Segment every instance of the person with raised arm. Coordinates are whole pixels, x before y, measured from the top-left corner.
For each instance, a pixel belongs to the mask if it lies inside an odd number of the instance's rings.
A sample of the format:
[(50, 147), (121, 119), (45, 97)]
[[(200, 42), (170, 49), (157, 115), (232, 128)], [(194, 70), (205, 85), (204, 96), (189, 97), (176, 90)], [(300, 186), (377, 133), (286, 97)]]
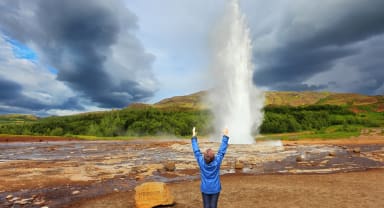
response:
[(228, 146), (229, 137), (228, 134), (228, 128), (224, 128), (223, 134), (222, 141), (219, 149), (216, 155), (215, 155), (213, 150), (209, 148), (202, 154), (199, 148), (197, 137), (196, 129), (197, 128), (193, 127), (192, 132), (192, 138), (191, 140), (193, 152), (199, 166), (200, 170), (201, 184), (200, 189), (201, 189), (204, 208), (217, 208), (218, 200), (220, 193), (221, 189), (220, 172), (220, 167)]

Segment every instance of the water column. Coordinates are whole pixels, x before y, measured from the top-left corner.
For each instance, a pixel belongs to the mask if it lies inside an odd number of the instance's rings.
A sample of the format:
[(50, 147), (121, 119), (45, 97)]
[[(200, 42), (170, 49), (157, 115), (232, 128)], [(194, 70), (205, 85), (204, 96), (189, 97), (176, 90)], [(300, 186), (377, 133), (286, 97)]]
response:
[(255, 142), (253, 134), (257, 134), (263, 118), (263, 114), (262, 110), (264, 102), (264, 96), (262, 91), (256, 88), (252, 80), (254, 66), (252, 63), (252, 45), (250, 37), (250, 32), (244, 17), (240, 11), (239, 5), (237, 0), (231, 0), (229, 5), (214, 33), (212, 40), (212, 56), (211, 76), (214, 86), (209, 95), (209, 101), (212, 107), (212, 111), (214, 115), (214, 125), (216, 132), (215, 136), (220, 134), (219, 132), (225, 127), (229, 127), (231, 139), (230, 142), (237, 144), (250, 144)]

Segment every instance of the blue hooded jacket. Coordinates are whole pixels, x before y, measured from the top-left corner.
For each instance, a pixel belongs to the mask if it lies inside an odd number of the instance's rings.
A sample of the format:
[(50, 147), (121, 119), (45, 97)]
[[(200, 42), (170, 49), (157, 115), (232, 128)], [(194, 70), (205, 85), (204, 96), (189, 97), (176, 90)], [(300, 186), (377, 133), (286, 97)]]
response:
[(221, 192), (220, 171), (220, 167), (228, 146), (229, 137), (224, 135), (222, 139), (222, 142), (218, 151), (213, 161), (208, 164), (205, 162), (203, 154), (200, 151), (197, 140), (197, 137), (192, 137), (191, 142), (192, 140), (192, 148), (196, 159), (200, 168), (201, 180), (201, 192), (208, 194), (215, 194)]

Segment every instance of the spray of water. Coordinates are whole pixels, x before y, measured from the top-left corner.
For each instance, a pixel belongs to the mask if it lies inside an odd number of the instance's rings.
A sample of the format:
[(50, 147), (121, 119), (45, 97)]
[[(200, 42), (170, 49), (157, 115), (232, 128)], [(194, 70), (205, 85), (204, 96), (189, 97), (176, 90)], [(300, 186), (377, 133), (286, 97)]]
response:
[(253, 135), (258, 133), (258, 129), (262, 122), (263, 116), (262, 110), (264, 102), (264, 95), (262, 91), (256, 88), (252, 80), (254, 66), (252, 63), (252, 46), (249, 29), (246, 23), (244, 15), (241, 14), (238, 2), (237, 0), (231, 0), (227, 9), (212, 37), (212, 59), (211, 74), (214, 86), (209, 94), (209, 98), (214, 116), (214, 127), (217, 132), (226, 127), (229, 128), (231, 137), (230, 142), (237, 144), (250, 144), (255, 142)]

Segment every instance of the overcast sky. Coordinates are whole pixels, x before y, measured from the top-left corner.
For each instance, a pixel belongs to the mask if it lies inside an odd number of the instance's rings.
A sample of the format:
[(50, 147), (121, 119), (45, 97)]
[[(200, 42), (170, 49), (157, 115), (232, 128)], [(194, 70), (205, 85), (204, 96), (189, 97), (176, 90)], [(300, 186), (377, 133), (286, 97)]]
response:
[[(0, 5), (0, 114), (11, 113), (29, 113), (42, 116), (71, 114), (79, 112), (100, 110), (125, 107), (133, 102), (143, 102), (152, 103), (168, 97), (188, 94), (211, 87), (206, 73), (209, 69), (210, 41), (212, 37), (212, 29), (223, 13), (227, 0), (208, 1), (204, 0), (80, 0), (1, 0)], [(256, 86), (266, 90), (302, 91), (307, 90), (362, 93), (371, 95), (384, 94), (384, 0), (326, 0), (318, 1), (296, 0), (240, 0), (240, 7), (249, 25), (253, 44), (254, 82)]]

